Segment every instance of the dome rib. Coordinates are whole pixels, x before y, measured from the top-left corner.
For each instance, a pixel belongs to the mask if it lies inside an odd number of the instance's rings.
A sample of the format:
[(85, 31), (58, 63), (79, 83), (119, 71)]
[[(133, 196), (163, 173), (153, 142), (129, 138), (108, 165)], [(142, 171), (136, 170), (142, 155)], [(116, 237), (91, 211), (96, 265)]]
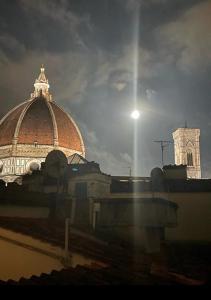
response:
[(7, 117), (17, 109), (28, 102), (29, 101), (24, 101), (26, 102), (23, 102), (16, 106), (12, 109), (8, 111), (8, 112), (0, 121), (0, 126), (1, 126)]
[(52, 119), (53, 124), (54, 136), (54, 146), (58, 146), (58, 129), (55, 115), (52, 107), (50, 102), (46, 100), (46, 103), (49, 109)]
[(77, 125), (73, 119), (69, 114), (65, 113), (63, 109), (59, 107), (67, 116), (71, 122), (72, 122), (76, 129), (80, 139), (82, 151), (84, 158), (85, 156), (85, 147), (81, 133)]
[(13, 138), (13, 143), (14, 145), (17, 144), (18, 140), (18, 137), (20, 130), (21, 125), (24, 118), (29, 108), (36, 99), (34, 99), (28, 103), (23, 110), (20, 115), (17, 123)]
[[(59, 146), (67, 148), (72, 148), (72, 144), (74, 144), (74, 150), (82, 152), (82, 154), (85, 158), (85, 148), (83, 140), (79, 129), (76, 123), (75, 122), (68, 113), (67, 113), (58, 105), (52, 102), (51, 103), (51, 104), (53, 108), (56, 119), (58, 131), (58, 138)], [(62, 127), (61, 121), (63, 121), (63, 118), (61, 118), (61, 113), (64, 114), (64, 115), (68, 120), (69, 125), (71, 125), (71, 128), (66, 129)], [(61, 137), (64, 137), (64, 131), (67, 130), (71, 131), (71, 133), (73, 133), (70, 140), (64, 141), (65, 140)], [(77, 137), (74, 133), (74, 131), (75, 129), (77, 133)], [(78, 143), (78, 137), (80, 141), (80, 146)], [(62, 135), (61, 133), (62, 131)]]
[(0, 147), (7, 146), (11, 147), (12, 155), (16, 155), (17, 145), (41, 145), (50, 146), (54, 148), (60, 148), (65, 150), (63, 151), (73, 151), (85, 157), (85, 149), (83, 139), (79, 129), (73, 118), (54, 102), (49, 101), (45, 97), (41, 96), (24, 102), (8, 112), (0, 121)]
[(15, 131), (16, 129), (17, 123), (22, 112), (22, 111), (27, 103), (28, 102), (24, 102), (15, 107), (11, 110), (5, 115), (0, 122), (0, 146), (2, 146), (11, 145), (13, 140)]

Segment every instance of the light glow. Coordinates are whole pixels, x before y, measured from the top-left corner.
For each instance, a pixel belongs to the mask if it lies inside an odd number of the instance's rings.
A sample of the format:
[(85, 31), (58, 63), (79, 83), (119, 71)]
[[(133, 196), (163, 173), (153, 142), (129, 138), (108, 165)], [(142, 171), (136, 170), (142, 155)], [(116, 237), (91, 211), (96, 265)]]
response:
[(138, 119), (140, 116), (140, 112), (138, 110), (134, 110), (131, 114), (131, 117), (134, 119)]

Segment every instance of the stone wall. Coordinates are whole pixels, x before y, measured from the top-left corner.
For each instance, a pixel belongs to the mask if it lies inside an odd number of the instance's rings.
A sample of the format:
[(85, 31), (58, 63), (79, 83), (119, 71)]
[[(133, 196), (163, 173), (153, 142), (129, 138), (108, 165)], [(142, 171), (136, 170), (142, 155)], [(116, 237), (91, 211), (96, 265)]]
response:
[[(174, 142), (175, 162), (177, 165), (184, 164), (182, 165), (187, 165), (187, 174), (189, 178), (201, 178), (201, 173), (200, 152), (200, 144), (199, 140), (200, 134), (200, 129), (190, 128), (178, 128), (173, 134)], [(193, 162), (193, 166), (188, 165), (188, 164), (187, 159), (187, 154), (188, 152), (192, 154)]]

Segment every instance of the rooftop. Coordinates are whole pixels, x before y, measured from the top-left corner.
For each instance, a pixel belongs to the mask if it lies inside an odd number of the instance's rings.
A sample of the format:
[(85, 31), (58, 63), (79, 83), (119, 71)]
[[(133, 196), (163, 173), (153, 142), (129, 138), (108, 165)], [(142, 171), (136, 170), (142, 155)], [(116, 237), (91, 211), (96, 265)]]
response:
[[(32, 276), (30, 279), (22, 278), (17, 282), (10, 280), (6, 282), (0, 280), (0, 285), (79, 285), (120, 285), (124, 284), (129, 285), (173, 285), (177, 284), (198, 285), (204, 283), (204, 275), (202, 271), (206, 269), (205, 265), (196, 268), (192, 268), (192, 279), (186, 277), (183, 269), (185, 265), (179, 265), (177, 260), (181, 257), (180, 248), (173, 246), (169, 247), (169, 253), (174, 258), (173, 265), (169, 267), (170, 272), (163, 274), (158, 269), (155, 273), (151, 267), (153, 258), (145, 254), (139, 249), (134, 249), (128, 245), (121, 245), (120, 241), (113, 243), (109, 243), (98, 239), (91, 234), (83, 233), (71, 227), (70, 243), (72, 251), (74, 250), (94, 258), (104, 263), (104, 267), (101, 265), (93, 264), (90, 266), (78, 266), (75, 268), (69, 267), (59, 271), (52, 271), (51, 274), (41, 274), (41, 276)], [(55, 245), (64, 246), (64, 227), (62, 223), (54, 225), (49, 224), (47, 220), (0, 217), (0, 226), (7, 229), (32, 236)], [(187, 257), (191, 257), (190, 249)], [(206, 248), (208, 253), (211, 248)], [(179, 270), (179, 274), (174, 272)], [(190, 263), (189, 265), (189, 273), (190, 271)]]

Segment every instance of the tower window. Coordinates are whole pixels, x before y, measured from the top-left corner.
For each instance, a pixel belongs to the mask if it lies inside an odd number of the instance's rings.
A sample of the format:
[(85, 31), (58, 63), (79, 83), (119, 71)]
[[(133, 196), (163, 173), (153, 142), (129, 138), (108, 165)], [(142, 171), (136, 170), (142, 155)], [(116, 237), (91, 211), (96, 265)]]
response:
[(187, 165), (189, 166), (193, 166), (193, 156), (191, 152), (188, 152), (187, 155)]

